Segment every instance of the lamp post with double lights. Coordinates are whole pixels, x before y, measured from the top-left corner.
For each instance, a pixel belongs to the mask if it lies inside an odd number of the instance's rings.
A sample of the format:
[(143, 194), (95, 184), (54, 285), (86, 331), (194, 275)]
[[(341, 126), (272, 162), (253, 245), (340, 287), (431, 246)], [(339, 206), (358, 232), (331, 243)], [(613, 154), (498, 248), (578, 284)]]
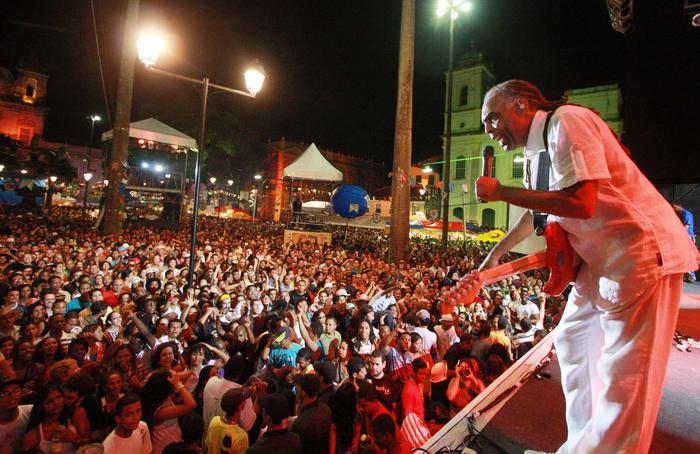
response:
[(449, 15), (450, 24), (449, 27), (449, 48), (446, 96), (447, 111), (446, 116), (445, 141), (444, 151), (443, 201), (443, 211), (442, 242), (445, 247), (448, 241), (449, 213), (450, 186), (450, 168), (452, 120), (453, 59), (454, 39), (454, 22), (458, 18), (460, 13), (465, 13), (471, 10), (472, 6), (470, 2), (463, 0), (439, 0), (436, 14), (439, 16)]
[(262, 88), (265, 77), (264, 71), (258, 63), (252, 68), (247, 70), (244, 75), (247, 92), (211, 83), (208, 77), (197, 79), (166, 71), (155, 67), (158, 58), (163, 45), (163, 40), (155, 35), (146, 35), (139, 38), (137, 43), (139, 58), (146, 68), (153, 72), (173, 78), (196, 84), (201, 86), (201, 109), (198, 150), (196, 155), (194, 176), (195, 182), (193, 213), (193, 219), (191, 233), (191, 242), (188, 279), (188, 285), (192, 287), (193, 279), (197, 240), (197, 229), (198, 223), (201, 173), (200, 162), (200, 156), (204, 149), (207, 101), (210, 87), (226, 92), (254, 98)]

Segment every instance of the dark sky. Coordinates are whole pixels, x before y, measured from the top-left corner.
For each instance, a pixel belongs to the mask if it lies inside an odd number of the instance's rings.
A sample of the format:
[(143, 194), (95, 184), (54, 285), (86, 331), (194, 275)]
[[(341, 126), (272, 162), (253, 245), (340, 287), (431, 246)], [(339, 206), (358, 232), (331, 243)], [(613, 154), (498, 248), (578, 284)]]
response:
[[(265, 139), (281, 138), (316, 143), (322, 147), (392, 163), (400, 13), (400, 0), (313, 1), (309, 0), (142, 0), (141, 24), (156, 24), (169, 34), (169, 45), (158, 66), (195, 77), (208, 75), (214, 83), (243, 88), (241, 73), (248, 62), (258, 58), (269, 74), (263, 91), (256, 100), (221, 94), (211, 98), (217, 108), (230, 109)], [(498, 79), (523, 78), (534, 82), (550, 97), (558, 97), (566, 89), (618, 82), (623, 89), (625, 132), (623, 139), (633, 149), (633, 157), (651, 179), (699, 180), (700, 159), (696, 150), (700, 93), (700, 29), (692, 28), (682, 11), (683, 0), (635, 1), (637, 30), (627, 37), (611, 30), (605, 0), (474, 0), (473, 13), (458, 20), (455, 37), (456, 53), (466, 50), (472, 41), (482, 51)], [(90, 13), (90, 0), (17, 0), (0, 5), (0, 65), (11, 67), (23, 57), (35, 58), (50, 70), (49, 98), (50, 112), (45, 133), (48, 139), (85, 141), (89, 133), (88, 113), (105, 113)], [(439, 153), (444, 106), (444, 72), (447, 67), (448, 20), (434, 16), (435, 1), (417, 0), (414, 105), (414, 161)], [(136, 67), (133, 120), (158, 112), (191, 112), (194, 119), (199, 108), (195, 98), (178, 94), (196, 91)], [(110, 107), (114, 105), (125, 0), (94, 0)]]

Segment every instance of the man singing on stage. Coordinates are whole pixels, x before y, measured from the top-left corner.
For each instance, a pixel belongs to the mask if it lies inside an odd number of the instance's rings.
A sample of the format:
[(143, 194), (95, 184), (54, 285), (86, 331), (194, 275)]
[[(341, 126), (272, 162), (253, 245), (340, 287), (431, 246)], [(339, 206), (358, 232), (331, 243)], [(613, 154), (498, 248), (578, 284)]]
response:
[(525, 189), (502, 186), (495, 178), (481, 177), (475, 182), (478, 199), (489, 201), (503, 201), (529, 209), (480, 265), (482, 270), (496, 266), (500, 257), (533, 232), (533, 211), (549, 214), (547, 222), (558, 222), (567, 234), (570, 242), (582, 263), (555, 336), (566, 406), (567, 438), (558, 453), (644, 453), (649, 449), (661, 398), (662, 388), (678, 312), (684, 272), (698, 268), (700, 257), (671, 207), (637, 168), (606, 123), (595, 113), (585, 108), (566, 104), (565, 99), (550, 102), (530, 82), (511, 80), (493, 87), (486, 95), (482, 109), (482, 120), (486, 133), (508, 151), (524, 146), (526, 161)]

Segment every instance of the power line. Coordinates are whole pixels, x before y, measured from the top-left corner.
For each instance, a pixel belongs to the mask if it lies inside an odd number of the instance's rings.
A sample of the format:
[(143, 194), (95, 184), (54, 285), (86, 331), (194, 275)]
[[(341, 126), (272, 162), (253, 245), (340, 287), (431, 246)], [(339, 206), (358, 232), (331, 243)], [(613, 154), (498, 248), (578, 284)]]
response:
[(92, 22), (96, 46), (97, 54), (98, 65), (100, 73), (101, 82), (106, 112), (107, 122), (110, 129), (112, 128), (110, 109), (107, 95), (102, 62), (97, 30), (94, 4), (93, 0), (90, 0), (92, 18)]

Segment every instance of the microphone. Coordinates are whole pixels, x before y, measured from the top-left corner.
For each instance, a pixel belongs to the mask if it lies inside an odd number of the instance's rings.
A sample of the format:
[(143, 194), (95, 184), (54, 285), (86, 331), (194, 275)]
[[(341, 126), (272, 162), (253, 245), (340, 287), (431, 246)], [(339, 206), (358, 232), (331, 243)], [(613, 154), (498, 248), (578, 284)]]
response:
[[(487, 145), (482, 148), (482, 155), (483, 159), (482, 168), (482, 176), (486, 177), (490, 177), (492, 172), (492, 168), (494, 156), (494, 149), (491, 145)], [(481, 200), (482, 203), (486, 203), (486, 201)]]
[(489, 177), (491, 176), (493, 162), (494, 156), (494, 148), (489, 145), (485, 145), (482, 150), (483, 163), (482, 172), (482, 176)]

